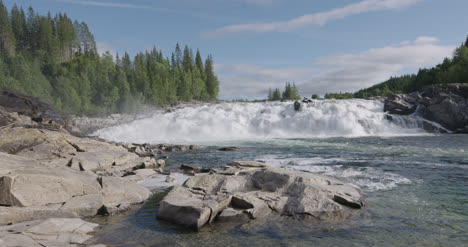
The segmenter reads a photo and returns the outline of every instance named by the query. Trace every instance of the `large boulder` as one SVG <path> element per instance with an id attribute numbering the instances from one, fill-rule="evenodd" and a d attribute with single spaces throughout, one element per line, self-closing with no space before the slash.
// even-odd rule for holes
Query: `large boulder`
<path id="1" fill-rule="evenodd" d="M 345 218 L 364 206 L 363 197 L 360 189 L 353 185 L 344 183 L 335 179 L 301 171 L 273 167 L 257 162 L 234 162 L 222 170 L 228 170 L 232 172 L 224 172 L 220 170 L 216 170 L 211 174 L 195 176 L 187 180 L 183 185 L 174 187 L 171 191 L 161 202 L 157 217 L 168 221 L 195 229 L 200 229 L 203 225 L 213 222 L 220 214 L 223 221 L 230 218 L 239 219 L 250 219 L 265 218 L 269 215 L 274 214 L 302 219 L 310 218 L 328 220 L 335 220 Z"/>
<path id="2" fill-rule="evenodd" d="M 25 207 L 28 206 L 35 206 L 66 202 L 74 197 L 100 193 L 101 188 L 96 178 L 88 174 L 79 172 L 69 169 L 39 168 L 26 168 L 15 170 L 0 178 L 0 205 Z"/>
<path id="3" fill-rule="evenodd" d="M 437 104 L 429 105 L 425 110 L 423 116 L 427 119 L 436 122 L 440 124 L 444 127 L 450 130 L 455 131 L 463 128 L 468 125 L 468 100 L 462 101 L 457 102 L 449 98 L 444 98 L 441 102 Z"/>
<path id="4" fill-rule="evenodd" d="M 386 112 L 390 114 L 401 115 L 407 115 L 411 114 L 415 112 L 417 108 L 416 100 L 413 95 L 412 95 L 395 94 L 390 96 L 385 100 L 384 105 L 384 112 Z"/>

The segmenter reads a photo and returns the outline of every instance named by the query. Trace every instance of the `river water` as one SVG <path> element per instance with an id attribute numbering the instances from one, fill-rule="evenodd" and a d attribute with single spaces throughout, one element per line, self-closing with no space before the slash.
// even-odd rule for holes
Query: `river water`
<path id="1" fill-rule="evenodd" d="M 204 228 L 199 232 L 192 232 L 156 219 L 159 202 L 168 190 L 155 188 L 155 196 L 141 207 L 121 215 L 109 217 L 97 217 L 91 220 L 103 224 L 92 243 L 103 243 L 113 246 L 465 246 L 468 241 L 468 135 L 427 134 L 420 128 L 422 120 L 416 116 L 389 122 L 382 111 L 382 104 L 376 101 L 349 100 L 345 101 L 324 101 L 305 106 L 298 112 L 293 111 L 291 103 L 228 104 L 208 105 L 186 108 L 169 113 L 158 113 L 150 118 L 100 131 L 96 134 L 107 139 L 132 142 L 202 144 L 205 148 L 188 152 L 170 154 L 167 160 L 168 169 L 175 170 L 181 164 L 198 164 L 205 167 L 217 167 L 235 160 L 258 160 L 274 165 L 329 175 L 362 187 L 366 197 L 366 208 L 359 214 L 347 220 L 338 222 L 305 222 L 274 218 L 261 222 L 239 226 L 216 224 Z M 233 152 L 223 152 L 216 150 L 222 146 L 235 146 L 240 148 Z"/>

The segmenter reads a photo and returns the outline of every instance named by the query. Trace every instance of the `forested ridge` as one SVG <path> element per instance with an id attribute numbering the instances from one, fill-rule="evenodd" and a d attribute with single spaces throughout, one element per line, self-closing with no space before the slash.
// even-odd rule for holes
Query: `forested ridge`
<path id="1" fill-rule="evenodd" d="M 98 54 L 95 40 L 86 23 L 71 20 L 66 14 L 60 13 L 52 17 L 50 13 L 43 17 L 30 7 L 27 11 L 15 5 L 9 12 L 1 0 L 0 1 L 0 88 L 14 89 L 39 98 L 68 113 L 81 114 L 103 114 L 133 111 L 142 104 L 153 105 L 161 105 L 190 100 L 206 101 L 217 100 L 220 83 L 213 71 L 213 58 L 209 56 L 203 60 L 198 49 L 195 54 L 188 46 L 182 48 L 178 43 L 170 57 L 164 57 L 161 51 L 156 49 L 139 53 L 132 59 L 127 53 L 114 57 L 108 52 L 102 55 Z"/>
<path id="2" fill-rule="evenodd" d="M 425 86 L 436 84 L 464 83 L 468 83 L 468 36 L 466 41 L 460 46 L 455 49 L 453 58 L 445 58 L 442 63 L 432 68 L 419 69 L 418 74 L 409 75 L 405 75 L 397 77 L 393 77 L 386 81 L 365 89 L 360 90 L 354 93 L 329 93 L 325 95 L 325 98 L 345 99 L 348 98 L 365 98 L 375 96 L 387 96 L 394 93 L 408 93 L 416 91 Z"/>

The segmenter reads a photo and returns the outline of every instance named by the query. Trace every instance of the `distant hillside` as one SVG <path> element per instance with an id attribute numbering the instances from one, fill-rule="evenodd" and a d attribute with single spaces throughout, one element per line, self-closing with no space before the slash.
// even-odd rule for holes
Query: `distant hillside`
<path id="1" fill-rule="evenodd" d="M 429 69 L 420 69 L 416 75 L 406 75 L 398 77 L 393 77 L 386 81 L 365 89 L 360 90 L 354 93 L 332 93 L 326 94 L 326 98 L 334 98 L 338 99 L 349 98 L 364 98 L 376 96 L 387 96 L 394 93 L 407 93 L 416 91 L 427 85 L 437 84 L 468 83 L 468 37 L 464 44 L 463 44 L 455 50 L 453 59 L 445 58 L 441 64 Z"/>
<path id="2" fill-rule="evenodd" d="M 190 48 L 177 45 L 171 56 L 166 57 L 157 49 L 137 54 L 132 60 L 128 54 L 114 57 L 109 53 L 102 55 L 98 54 L 95 40 L 86 23 L 74 21 L 64 14 L 41 16 L 30 7 L 26 12 L 15 5 L 9 12 L 0 0 L 0 88 L 14 89 L 29 95 L 38 97 L 62 111 L 70 113 L 103 114 L 115 112 L 132 111 L 141 104 L 159 105 L 191 100 L 206 101 L 218 99 L 219 82 L 213 71 L 213 61 L 210 55 L 203 61 L 198 49 L 195 55 Z"/>

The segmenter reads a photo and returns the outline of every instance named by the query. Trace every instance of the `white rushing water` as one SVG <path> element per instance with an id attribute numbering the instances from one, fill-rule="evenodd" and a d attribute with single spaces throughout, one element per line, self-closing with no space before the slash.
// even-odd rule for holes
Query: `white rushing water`
<path id="1" fill-rule="evenodd" d="M 322 174 L 343 179 L 360 187 L 368 192 L 383 190 L 388 190 L 396 187 L 401 184 L 409 184 L 413 182 L 406 177 L 374 167 L 368 167 L 352 166 L 346 167 L 342 165 L 333 165 L 332 163 L 339 161 L 345 161 L 344 159 L 338 158 L 326 159 L 318 157 L 310 158 L 288 158 L 272 155 L 268 155 L 256 159 L 265 163 L 282 167 L 288 167 L 298 170 Z"/>
<path id="2" fill-rule="evenodd" d="M 308 104 L 302 104 L 300 111 L 295 111 L 292 102 L 242 103 L 227 103 L 198 105 L 184 108 L 168 113 L 159 112 L 148 118 L 117 126 L 97 131 L 95 135 L 109 140 L 142 143 L 193 143 L 216 142 L 235 140 L 252 140 L 276 138 L 301 138 L 334 137 L 383 136 L 405 135 L 425 133 L 420 127 L 423 120 L 417 117 L 406 117 L 403 121 L 402 117 L 394 117 L 392 122 L 385 119 L 382 102 L 377 101 L 353 99 L 354 100 L 318 100 Z"/>

